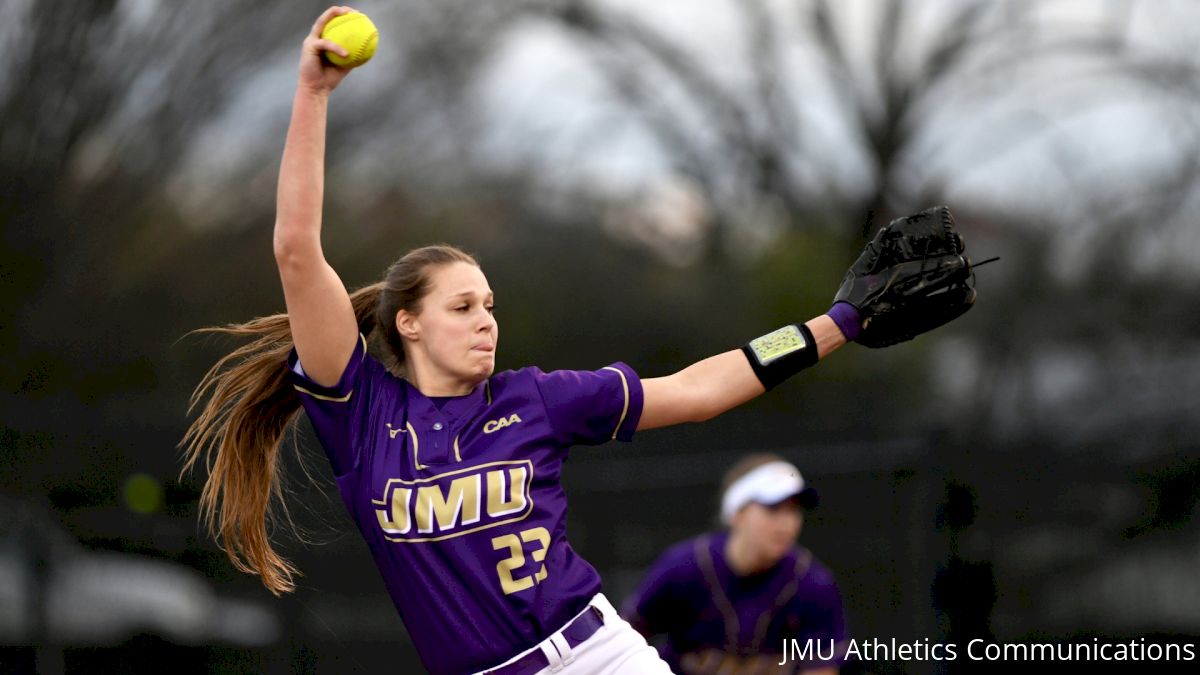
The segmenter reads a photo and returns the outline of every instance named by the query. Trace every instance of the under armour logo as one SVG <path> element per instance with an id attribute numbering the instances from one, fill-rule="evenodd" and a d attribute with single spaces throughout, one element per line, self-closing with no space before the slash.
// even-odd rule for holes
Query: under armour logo
<path id="1" fill-rule="evenodd" d="M 402 428 L 393 428 L 391 423 L 385 423 L 385 426 L 388 428 L 389 438 L 394 439 L 398 433 L 406 432 L 406 429 Z"/>

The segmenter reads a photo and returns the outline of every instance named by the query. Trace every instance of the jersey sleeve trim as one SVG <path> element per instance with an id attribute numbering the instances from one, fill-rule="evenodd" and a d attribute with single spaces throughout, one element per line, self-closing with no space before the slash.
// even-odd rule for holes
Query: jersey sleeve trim
<path id="1" fill-rule="evenodd" d="M 293 383 L 294 389 L 301 393 L 318 400 L 340 403 L 349 402 L 354 392 L 353 388 L 346 390 L 349 380 L 347 376 L 352 369 L 351 365 L 356 355 L 360 363 L 366 358 L 367 350 L 366 339 L 363 334 L 359 333 L 360 339 L 345 368 L 340 379 L 335 385 L 326 387 L 310 380 L 304 372 L 294 347 L 289 357 L 289 369 L 294 379 L 300 380 L 302 384 Z"/>
<path id="2" fill-rule="evenodd" d="M 326 396 L 312 392 L 298 385 L 292 385 L 296 390 L 311 397 L 321 400 L 335 402 L 345 402 L 349 401 L 353 393 L 353 389 L 344 396 L 338 397 Z"/>
<path id="3" fill-rule="evenodd" d="M 624 405 L 619 419 L 611 438 L 616 440 L 623 424 L 628 413 L 630 401 L 630 393 L 628 381 L 624 372 L 616 367 L 610 366 L 606 366 L 603 370 L 611 370 L 617 373 L 621 378 L 624 396 Z"/>
<path id="4" fill-rule="evenodd" d="M 623 362 L 617 362 L 603 368 L 599 372 L 606 370 L 615 371 L 620 376 L 624 398 L 622 411 L 613 434 L 610 438 L 624 442 L 628 442 L 632 440 L 636 432 L 643 411 L 644 397 L 641 381 L 638 374 L 627 364 Z"/>

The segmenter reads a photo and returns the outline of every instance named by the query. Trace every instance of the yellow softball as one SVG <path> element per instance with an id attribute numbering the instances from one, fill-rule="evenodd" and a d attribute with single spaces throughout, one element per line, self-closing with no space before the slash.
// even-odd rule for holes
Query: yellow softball
<path id="1" fill-rule="evenodd" d="M 334 42 L 346 49 L 348 55 L 345 59 L 332 51 L 326 51 L 325 56 L 330 62 L 338 66 L 351 68 L 359 66 L 371 59 L 375 52 L 378 40 L 378 30 L 369 17 L 359 11 L 337 16 L 327 22 L 322 30 L 321 37 Z"/>

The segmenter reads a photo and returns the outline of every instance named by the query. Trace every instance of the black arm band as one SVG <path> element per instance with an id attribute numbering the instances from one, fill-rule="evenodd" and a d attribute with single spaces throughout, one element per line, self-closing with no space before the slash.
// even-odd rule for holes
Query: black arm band
<path id="1" fill-rule="evenodd" d="M 810 330 L 804 324 L 792 324 L 752 340 L 741 347 L 755 373 L 766 389 L 770 390 L 788 378 L 804 369 L 817 363 L 819 357 L 816 342 Z"/>

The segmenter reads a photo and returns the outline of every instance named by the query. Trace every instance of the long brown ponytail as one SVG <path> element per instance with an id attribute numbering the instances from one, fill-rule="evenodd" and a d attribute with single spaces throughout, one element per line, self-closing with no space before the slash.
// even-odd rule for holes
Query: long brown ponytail
<path id="1" fill-rule="evenodd" d="M 287 314 L 276 314 L 242 323 L 200 329 L 194 332 L 254 339 L 218 360 L 200 380 L 190 400 L 189 414 L 199 406 L 200 412 L 180 442 L 185 454 L 184 473 L 191 471 L 202 456 L 209 475 L 200 496 L 200 514 L 208 530 L 239 571 L 260 575 L 265 586 L 276 595 L 294 590 L 297 568 L 273 549 L 267 525 L 276 521 L 273 503 L 277 500 L 286 515 L 277 468 L 283 439 L 300 412 L 300 399 L 288 380 L 286 362 L 293 345 Z M 349 295 L 361 333 L 379 344 L 389 368 L 398 376 L 403 374 L 404 350 L 394 319 L 400 308 L 419 313 L 420 301 L 429 292 L 431 267 L 456 262 L 479 263 L 471 256 L 452 246 L 440 245 L 416 249 L 391 265 L 383 281 L 362 288 Z"/>

